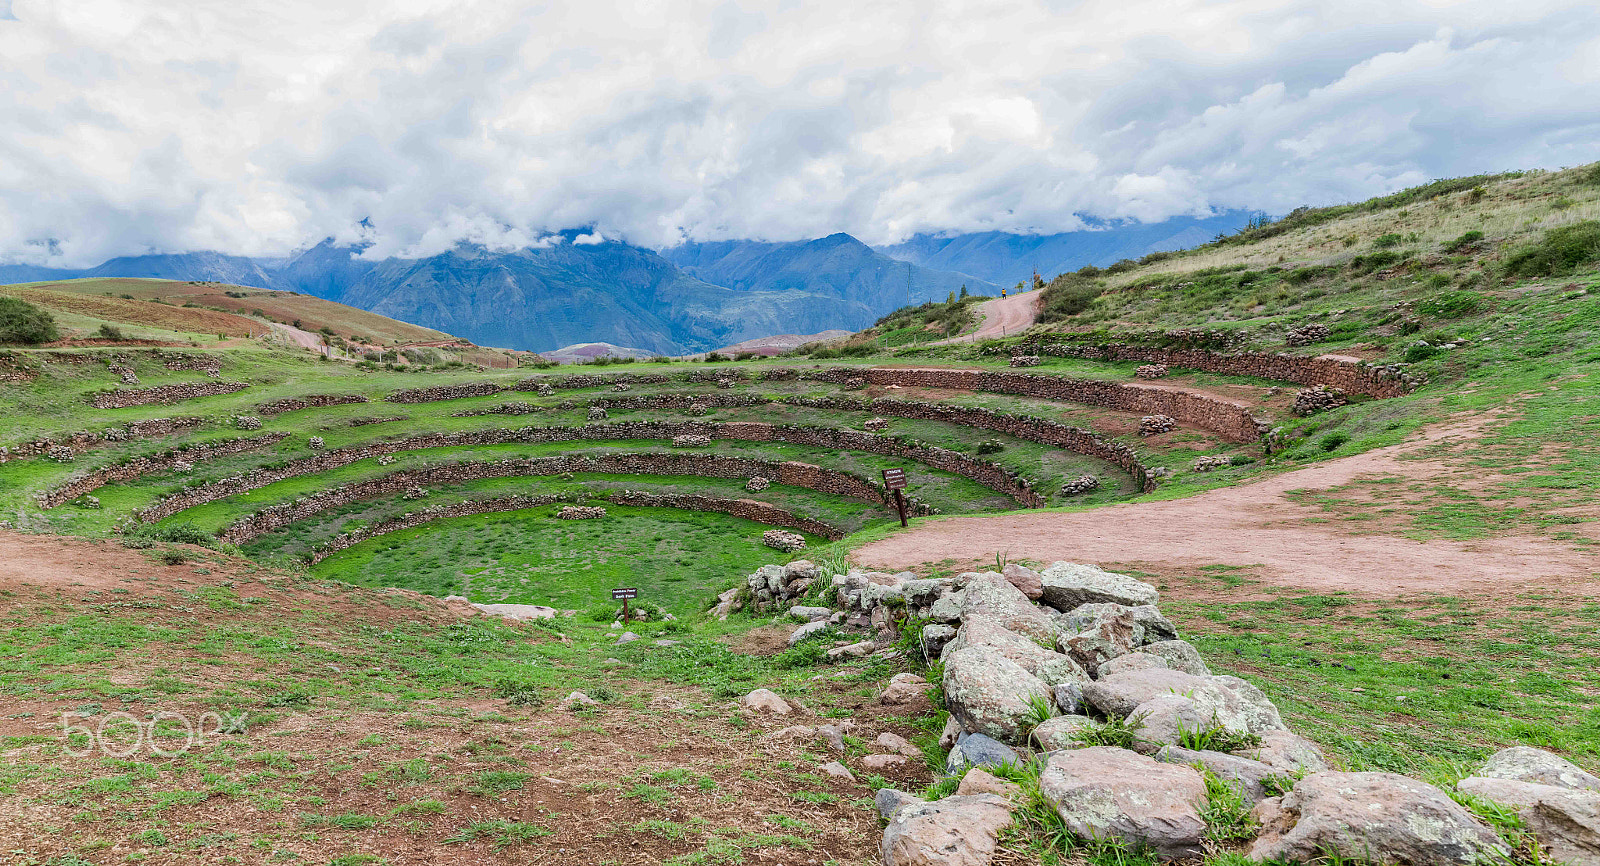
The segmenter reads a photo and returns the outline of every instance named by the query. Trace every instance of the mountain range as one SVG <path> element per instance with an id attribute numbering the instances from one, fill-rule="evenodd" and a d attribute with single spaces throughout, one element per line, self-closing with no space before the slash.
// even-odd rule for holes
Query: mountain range
<path id="1" fill-rule="evenodd" d="M 729 241 L 686 244 L 658 252 L 616 241 L 577 243 L 580 231 L 564 232 L 556 243 L 500 252 L 467 245 L 423 259 L 360 259 L 361 248 L 325 242 L 283 258 L 249 258 L 209 252 L 120 257 L 83 271 L 0 264 L 0 283 L 115 276 L 210 281 L 309 294 L 463 337 L 481 345 L 541 351 L 578 343 L 603 342 L 666 354 L 689 354 L 775 334 L 807 334 L 833 329 L 860 330 L 900 306 L 941 299 L 964 286 L 972 294 L 992 294 L 1038 270 L 1044 276 L 1154 251 L 1193 246 L 1244 223 L 1244 213 L 1042 236 L 995 233 L 915 237 L 903 244 L 875 249 L 844 233 L 797 242 Z"/>

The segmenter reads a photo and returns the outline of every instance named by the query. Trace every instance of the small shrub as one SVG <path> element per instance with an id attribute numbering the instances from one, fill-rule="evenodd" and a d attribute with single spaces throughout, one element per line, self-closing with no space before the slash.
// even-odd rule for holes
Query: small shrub
<path id="1" fill-rule="evenodd" d="M 1113 718 L 1095 726 L 1079 728 L 1073 735 L 1074 741 L 1083 746 L 1108 746 L 1126 749 L 1132 749 L 1140 740 L 1138 733 L 1143 727 L 1144 714 L 1137 714 L 1124 719 Z"/>
<path id="2" fill-rule="evenodd" d="M 1405 362 L 1410 363 L 1414 363 L 1422 361 L 1435 356 L 1441 352 L 1439 348 L 1426 344 L 1420 344 L 1407 347 L 1402 357 Z"/>
<path id="3" fill-rule="evenodd" d="M 118 328 L 109 324 L 102 324 L 98 331 L 96 332 L 96 336 L 103 339 L 116 340 L 120 341 L 125 339 L 124 333 Z"/>
<path id="4" fill-rule="evenodd" d="M 173 566 L 182 564 L 188 562 L 190 558 L 186 553 L 176 550 L 168 550 L 160 554 L 160 559 L 164 564 Z"/>
<path id="5" fill-rule="evenodd" d="M 1335 432 L 1325 437 L 1320 441 L 1319 446 L 1322 451 L 1326 453 L 1331 453 L 1349 441 L 1349 435 L 1342 432 Z"/>
<path id="6" fill-rule="evenodd" d="M 1194 730 L 1180 729 L 1178 744 L 1184 748 L 1199 751 L 1208 751 L 1231 752 L 1243 749 L 1259 747 L 1261 740 L 1258 734 L 1233 732 L 1214 721 L 1212 724 L 1202 729 Z M 1344 434 L 1333 434 L 1337 436 Z"/>
<path id="7" fill-rule="evenodd" d="M 16 298 L 0 297 L 0 343 L 14 343 L 30 345 L 54 341 L 60 336 L 55 320 L 48 312 L 32 304 Z"/>
<path id="8" fill-rule="evenodd" d="M 1460 252 L 1465 249 L 1482 240 L 1485 236 L 1483 231 L 1473 230 L 1464 233 L 1454 240 L 1444 245 L 1444 250 L 1448 252 L 1455 253 Z"/>
<path id="9" fill-rule="evenodd" d="M 978 455 L 986 455 L 998 453 L 1005 450 L 1005 445 L 998 440 L 991 439 L 982 441 L 976 448 Z"/>
<path id="10" fill-rule="evenodd" d="M 1402 243 L 1403 238 L 1400 234 L 1394 233 L 1387 233 L 1380 236 L 1374 240 L 1372 246 L 1379 249 L 1386 249 L 1398 246 Z"/>
<path id="11" fill-rule="evenodd" d="M 505 700 L 510 705 L 536 708 L 541 706 L 546 702 L 536 686 L 514 678 L 503 678 L 496 682 L 494 689 L 495 695 Z"/>
<path id="12" fill-rule="evenodd" d="M 1506 258 L 1503 271 L 1509 277 L 1561 276 L 1570 273 L 1582 265 L 1600 259 L 1600 221 L 1589 220 L 1550 230 L 1541 241 L 1517 250 Z"/>

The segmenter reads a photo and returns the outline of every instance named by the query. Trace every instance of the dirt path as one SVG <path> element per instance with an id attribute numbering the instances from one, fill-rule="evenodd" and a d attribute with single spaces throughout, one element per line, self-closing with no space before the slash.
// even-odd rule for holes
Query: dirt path
<path id="1" fill-rule="evenodd" d="M 295 344 L 314 352 L 321 353 L 321 336 L 286 324 L 273 322 L 268 324 L 277 333 Z"/>
<path id="2" fill-rule="evenodd" d="M 927 345 L 936 345 L 969 342 L 1002 336 L 1023 330 L 1034 322 L 1042 292 L 1036 291 L 987 301 L 978 305 L 977 311 L 982 317 L 982 323 L 974 333 L 933 342 Z"/>
<path id="3" fill-rule="evenodd" d="M 1419 541 L 1392 534 L 1352 534 L 1317 507 L 1291 500 L 1288 491 L 1328 489 L 1373 475 L 1424 479 L 1447 475 L 1457 468 L 1436 461 L 1399 458 L 1432 442 L 1476 435 L 1469 425 L 1440 426 L 1406 443 L 1179 500 L 1118 505 L 1077 513 L 1044 513 L 935 520 L 857 550 L 855 560 L 865 566 L 893 570 L 949 560 L 962 567 L 994 561 L 995 553 L 1047 562 L 1064 559 L 1157 572 L 1209 565 L 1258 566 L 1260 580 L 1322 592 L 1343 591 L 1380 598 L 1422 592 L 1500 595 L 1543 588 L 1600 596 L 1600 556 L 1541 536 L 1512 534 L 1467 541 L 1435 540 Z"/>

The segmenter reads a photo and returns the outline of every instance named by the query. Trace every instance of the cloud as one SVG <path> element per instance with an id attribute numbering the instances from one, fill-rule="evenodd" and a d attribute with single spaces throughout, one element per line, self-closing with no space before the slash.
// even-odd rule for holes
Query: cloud
<path id="1" fill-rule="evenodd" d="M 974 0 L 960 3 L 726 2 L 687 0 L 550 4 L 427 0 L 358 4 L 281 0 L 199 5 L 178 0 L 0 0 L 0 117 L 0 260 L 84 266 L 114 255 L 211 249 L 246 255 L 279 255 L 327 237 L 372 243 L 365 256 L 426 255 L 465 241 L 500 249 L 560 242 L 559 230 L 656 246 L 692 239 L 796 239 L 846 231 L 870 242 L 890 242 L 919 231 L 1060 231 L 1082 227 L 1085 217 L 1148 220 L 1234 207 L 1274 211 L 1375 195 L 1434 177 L 1597 160 L 1593 98 L 1600 76 L 1594 53 L 1600 10 L 1575 0 L 1429 2 L 1270 0 Z"/>

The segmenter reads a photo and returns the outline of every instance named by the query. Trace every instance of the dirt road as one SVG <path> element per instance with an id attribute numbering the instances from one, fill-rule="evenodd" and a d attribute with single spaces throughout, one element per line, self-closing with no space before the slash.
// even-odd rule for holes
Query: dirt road
<path id="1" fill-rule="evenodd" d="M 931 345 L 969 342 L 1002 336 L 1023 330 L 1034 322 L 1042 292 L 1035 291 L 986 301 L 978 305 L 977 311 L 983 318 L 978 330 L 973 333 L 935 342 Z"/>
<path id="2" fill-rule="evenodd" d="M 1399 459 L 1421 446 L 1445 437 L 1473 436 L 1471 427 L 1440 428 L 1406 443 L 1179 500 L 1124 504 L 1071 514 L 1044 513 L 934 520 L 858 549 L 854 558 L 861 565 L 893 571 L 952 559 L 959 567 L 993 564 L 995 553 L 1045 562 L 1064 560 L 1133 568 L 1154 573 L 1209 565 L 1254 566 L 1261 580 L 1320 592 L 1343 591 L 1382 598 L 1421 592 L 1503 595 L 1542 587 L 1600 595 L 1600 556 L 1540 535 L 1511 534 L 1470 541 L 1415 540 L 1364 522 L 1346 523 L 1286 495 L 1289 491 L 1328 489 L 1365 477 L 1397 475 L 1410 480 L 1460 474 L 1466 469 L 1429 460 Z"/>

